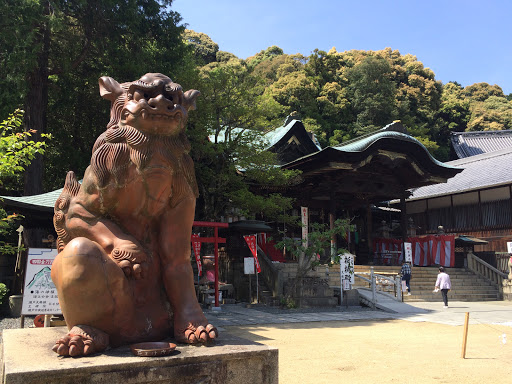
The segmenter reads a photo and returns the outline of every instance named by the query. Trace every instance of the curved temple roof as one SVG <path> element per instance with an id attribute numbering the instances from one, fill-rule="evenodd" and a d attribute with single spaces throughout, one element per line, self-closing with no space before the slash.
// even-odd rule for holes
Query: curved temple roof
<path id="1" fill-rule="evenodd" d="M 282 167 L 292 169 L 302 169 L 306 172 L 315 170 L 308 163 L 320 166 L 319 170 L 352 169 L 358 168 L 358 162 L 365 166 L 376 155 L 386 156 L 392 159 L 403 159 L 407 157 L 417 165 L 420 173 L 429 173 L 431 177 L 443 182 L 459 173 L 463 169 L 443 163 L 433 158 L 426 148 L 416 139 L 408 135 L 404 126 L 399 122 L 395 122 L 379 130 L 333 147 L 327 147 L 320 151 L 295 160 Z"/>
<path id="2" fill-rule="evenodd" d="M 333 147 L 328 147 L 285 164 L 282 168 L 302 170 L 304 178 L 310 180 L 300 186 L 302 193 L 306 192 L 307 184 L 311 186 L 308 192 L 312 199 L 328 200 L 330 196 L 345 200 L 353 199 L 353 196 L 359 196 L 363 202 L 376 202 L 403 196 L 407 194 L 406 190 L 432 184 L 444 183 L 464 169 L 438 162 L 419 141 L 408 135 L 404 126 L 399 122 L 395 122 L 379 130 Z"/>

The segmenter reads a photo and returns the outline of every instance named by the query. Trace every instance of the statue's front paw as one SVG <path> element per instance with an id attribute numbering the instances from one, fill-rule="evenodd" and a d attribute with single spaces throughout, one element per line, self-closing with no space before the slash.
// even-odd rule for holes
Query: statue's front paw
<path id="1" fill-rule="evenodd" d="M 146 264 L 147 256 L 143 250 L 135 244 L 131 243 L 126 243 L 115 247 L 112 251 L 111 254 L 112 259 L 122 268 L 126 276 L 128 277 L 132 276 L 136 279 L 140 279 L 144 276 L 144 272 Z"/>
<path id="2" fill-rule="evenodd" d="M 218 338 L 218 332 L 217 328 L 210 324 L 207 324 L 206 327 L 202 326 L 195 327 L 190 325 L 184 330 L 179 332 L 175 332 L 175 337 L 178 342 L 189 344 L 207 343 L 208 341 L 212 341 Z"/>
<path id="3" fill-rule="evenodd" d="M 109 344 L 109 336 L 104 332 L 96 328 L 85 325 L 77 325 L 72 328 L 67 335 L 57 340 L 52 349 L 53 351 L 62 356 L 69 356 L 74 357 L 85 356 L 105 350 Z"/>

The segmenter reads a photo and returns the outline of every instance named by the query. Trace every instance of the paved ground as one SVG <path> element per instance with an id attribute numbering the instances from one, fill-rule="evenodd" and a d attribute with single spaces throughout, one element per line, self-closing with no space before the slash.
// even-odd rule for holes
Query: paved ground
<path id="1" fill-rule="evenodd" d="M 459 383 L 472 384 L 509 382 L 512 375 L 512 345 L 510 341 L 512 329 L 512 302 L 450 302 L 450 307 L 444 310 L 442 302 L 399 303 L 379 294 L 378 301 L 381 310 L 372 310 L 356 307 L 323 308 L 308 311 L 280 310 L 273 308 L 246 308 L 242 305 L 224 305 L 220 311 L 207 311 L 208 319 L 221 329 L 221 334 L 226 332 L 249 340 L 279 348 L 279 383 L 334 384 L 343 383 L 360 384 L 375 383 L 384 384 L 389 383 L 404 384 Z M 464 322 L 467 311 L 470 315 L 470 323 L 467 341 L 466 357 L 461 359 Z"/>
<path id="2" fill-rule="evenodd" d="M 220 329 L 222 335 L 228 333 L 250 340 L 279 348 L 279 383 L 334 384 L 342 382 L 355 384 L 378 383 L 406 383 L 419 384 L 442 383 L 464 383 L 468 384 L 508 382 L 512 373 L 510 362 L 512 358 L 512 302 L 450 302 L 449 309 L 444 309 L 442 302 L 399 303 L 379 293 L 377 299 L 380 310 L 358 307 L 321 308 L 288 310 L 255 306 L 248 308 L 244 305 L 223 305 L 220 311 L 205 310 L 208 319 Z M 466 312 L 470 312 L 470 324 L 466 359 L 461 358 L 462 330 Z M 19 319 L 0 319 L 0 329 L 19 327 Z M 508 334 L 508 344 L 503 343 L 503 337 Z M 33 323 L 28 319 L 26 327 Z"/>
<path id="3" fill-rule="evenodd" d="M 427 302 L 399 303 L 379 293 L 377 299 L 380 309 L 374 310 L 358 307 L 344 307 L 312 309 L 308 311 L 300 310 L 280 310 L 255 306 L 248 308 L 243 305 L 223 305 L 220 311 L 206 310 L 206 315 L 210 322 L 219 327 L 243 325 L 266 324 L 278 324 L 308 322 L 382 320 L 389 319 L 397 319 L 415 322 L 429 322 L 456 326 L 464 324 L 466 312 L 470 313 L 470 324 L 496 324 L 512 327 L 512 302 L 495 301 L 489 302 L 449 302 L 449 308 L 443 309 L 443 302 Z"/>

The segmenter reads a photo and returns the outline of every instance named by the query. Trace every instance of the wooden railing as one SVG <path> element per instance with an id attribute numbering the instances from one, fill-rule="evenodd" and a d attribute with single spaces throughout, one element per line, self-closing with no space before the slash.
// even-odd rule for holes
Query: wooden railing
<path id="1" fill-rule="evenodd" d="M 502 272 L 476 256 L 474 254 L 468 253 L 467 256 L 468 265 L 468 269 L 476 274 L 485 278 L 489 280 L 493 284 L 497 286 L 500 291 L 500 294 L 502 294 L 503 281 L 509 276 L 506 273 Z"/>

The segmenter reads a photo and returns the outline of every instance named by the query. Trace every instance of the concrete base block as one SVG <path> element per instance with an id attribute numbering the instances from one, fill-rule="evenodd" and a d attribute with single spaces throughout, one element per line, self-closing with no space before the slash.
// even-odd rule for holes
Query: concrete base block
<path id="1" fill-rule="evenodd" d="M 66 327 L 17 329 L 3 331 L 2 372 L 2 384 L 80 384 L 84 383 L 113 384 L 157 383 L 184 384 L 192 383 L 261 384 L 278 384 L 278 348 L 269 347 L 222 333 L 218 341 L 208 346 L 195 346 L 179 345 L 173 355 L 162 357 L 137 357 L 132 354 L 128 346 L 110 350 L 103 353 L 81 358 L 60 357 L 51 350 L 56 340 L 67 333 Z"/>

